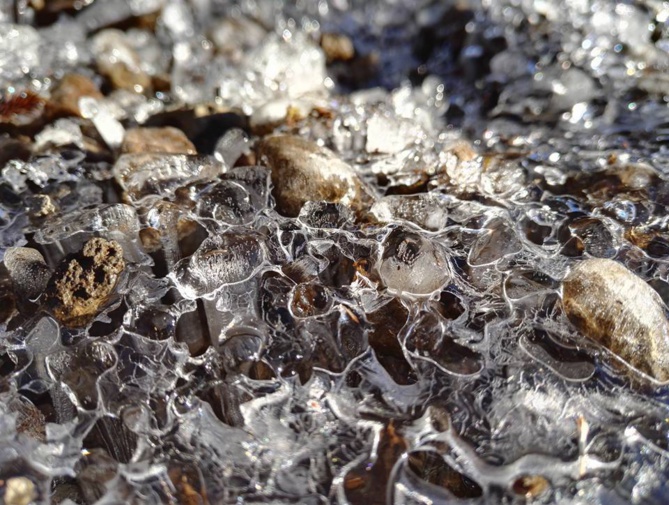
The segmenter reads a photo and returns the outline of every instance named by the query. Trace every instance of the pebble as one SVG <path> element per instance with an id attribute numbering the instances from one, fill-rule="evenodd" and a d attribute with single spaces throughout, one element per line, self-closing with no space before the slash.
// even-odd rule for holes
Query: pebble
<path id="1" fill-rule="evenodd" d="M 372 197 L 353 168 L 335 155 L 331 150 L 299 137 L 287 135 L 278 135 L 262 139 L 256 146 L 259 157 L 272 171 L 272 180 L 278 210 L 286 216 L 296 217 L 304 204 L 308 201 L 325 201 L 347 205 L 356 211 L 360 211 L 371 203 Z"/>
<path id="2" fill-rule="evenodd" d="M 9 247 L 5 253 L 4 259 L 4 263 L 7 269 L 17 291 L 22 297 L 31 299 L 36 297 L 43 292 L 51 275 L 50 271 L 41 253 L 35 249 L 23 247 Z"/>
<path id="3" fill-rule="evenodd" d="M 53 117 L 72 116 L 83 117 L 79 106 L 79 99 L 84 96 L 96 99 L 102 99 L 103 95 L 93 81 L 84 75 L 78 74 L 66 74 L 52 90 L 50 99 L 47 105 L 48 114 Z"/>
<path id="4" fill-rule="evenodd" d="M 570 321 L 586 336 L 600 343 L 634 367 L 660 381 L 669 381 L 669 323 L 665 315 L 665 306 L 657 292 L 650 286 L 620 263 L 607 259 L 587 259 L 574 266 L 563 282 L 563 306 Z"/>
<path id="5" fill-rule="evenodd" d="M 129 129 L 126 132 L 121 148 L 122 153 L 142 153 L 146 152 L 157 153 L 188 154 L 197 154 L 197 150 L 193 144 L 180 129 L 172 127 L 138 127 Z"/>
<path id="6" fill-rule="evenodd" d="M 63 324 L 68 327 L 74 327 L 83 326 L 93 320 L 111 295 L 125 266 L 122 248 L 119 243 L 101 238 L 93 238 L 88 241 L 80 252 L 63 260 L 50 280 L 47 289 L 47 294 L 54 316 Z"/>
<path id="7" fill-rule="evenodd" d="M 114 88 L 142 92 L 151 87 L 151 77 L 142 70 L 140 58 L 130 43 L 125 33 L 115 29 L 104 29 L 92 38 L 92 48 L 99 72 L 110 80 Z"/>
<path id="8" fill-rule="evenodd" d="M 4 503 L 7 505 L 27 505 L 35 500 L 36 494 L 35 485 L 31 480 L 25 477 L 13 477 L 8 479 L 5 484 L 4 497 Z"/>
<path id="9" fill-rule="evenodd" d="M 331 33 L 324 33 L 321 38 L 320 44 L 326 56 L 328 62 L 335 61 L 348 61 L 354 58 L 355 54 L 355 49 L 352 40 L 347 36 L 343 34 Z"/>

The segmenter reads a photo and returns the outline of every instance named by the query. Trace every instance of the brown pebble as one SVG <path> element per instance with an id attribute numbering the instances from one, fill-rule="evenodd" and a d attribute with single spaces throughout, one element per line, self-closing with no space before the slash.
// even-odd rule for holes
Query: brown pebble
<path id="1" fill-rule="evenodd" d="M 108 300 L 117 283 L 119 276 L 125 267 L 122 248 L 117 242 L 99 238 L 93 238 L 86 243 L 80 252 L 65 258 L 51 278 L 47 287 L 47 294 L 54 316 L 64 325 L 70 327 L 82 326 L 92 321 Z"/>
<path id="2" fill-rule="evenodd" d="M 132 46 L 126 34 L 118 29 L 105 29 L 96 34 L 92 39 L 92 49 L 95 56 L 97 67 L 100 73 L 109 79 L 115 89 L 124 89 L 141 93 L 150 88 L 151 84 L 151 77 L 142 70 L 140 58 Z"/>
<path id="3" fill-rule="evenodd" d="M 537 497 L 547 491 L 550 485 L 547 479 L 540 475 L 526 475 L 520 477 L 514 481 L 512 488 L 515 493 L 529 499 Z"/>
<path id="4" fill-rule="evenodd" d="M 632 366 L 660 381 L 669 381 L 669 323 L 665 316 L 665 305 L 655 290 L 620 263 L 607 259 L 587 259 L 574 266 L 563 282 L 563 306 L 570 321 L 586 336 L 602 344 Z"/>
<path id="5" fill-rule="evenodd" d="M 371 203 L 372 198 L 358 175 L 352 167 L 339 158 L 331 151 L 312 142 L 296 136 L 278 135 L 265 138 L 258 142 L 256 148 L 261 164 L 263 160 L 272 171 L 272 180 L 278 210 L 287 216 L 294 217 L 298 215 L 301 208 L 308 201 L 325 201 L 347 205 L 356 211 L 360 211 Z"/>
<path id="6" fill-rule="evenodd" d="M 181 130 L 173 127 L 140 127 L 127 129 L 121 148 L 122 153 L 143 153 L 147 152 L 158 153 L 189 154 L 197 154 L 196 148 Z"/>
<path id="7" fill-rule="evenodd" d="M 28 198 L 27 201 L 27 209 L 30 217 L 39 219 L 55 213 L 58 209 L 49 195 L 43 194 L 39 194 Z"/>
<path id="8" fill-rule="evenodd" d="M 103 95 L 93 81 L 87 77 L 80 74 L 66 74 L 60 81 L 51 91 L 51 98 L 47 105 L 47 110 L 50 117 L 76 116 L 81 117 L 81 112 L 79 108 L 79 99 L 82 97 L 91 97 L 97 99 L 102 99 Z"/>
<path id="9" fill-rule="evenodd" d="M 331 33 L 324 33 L 321 38 L 320 44 L 326 56 L 328 62 L 335 61 L 348 61 L 354 58 L 355 54 L 355 49 L 352 40 L 347 36 L 343 34 Z"/>

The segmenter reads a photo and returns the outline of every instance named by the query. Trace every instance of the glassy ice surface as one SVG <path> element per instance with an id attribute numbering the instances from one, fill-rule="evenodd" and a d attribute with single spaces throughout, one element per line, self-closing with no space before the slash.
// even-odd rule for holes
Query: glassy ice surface
<path id="1" fill-rule="evenodd" d="M 635 505 L 669 503 L 669 321 L 669 153 L 669 3 L 661 1 L 583 0 L 303 0 L 164 0 L 0 1 L 0 502 L 13 505 L 42 504 L 486 504 Z"/>

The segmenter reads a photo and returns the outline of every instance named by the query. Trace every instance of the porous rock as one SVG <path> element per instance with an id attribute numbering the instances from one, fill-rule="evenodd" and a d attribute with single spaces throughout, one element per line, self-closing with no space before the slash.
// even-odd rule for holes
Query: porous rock
<path id="1" fill-rule="evenodd" d="M 82 326 L 93 320 L 108 300 L 116 286 L 119 276 L 125 267 L 122 248 L 116 241 L 99 238 L 93 238 L 88 241 L 80 252 L 64 259 L 50 280 L 46 290 L 53 314 L 64 325 L 70 327 Z"/>

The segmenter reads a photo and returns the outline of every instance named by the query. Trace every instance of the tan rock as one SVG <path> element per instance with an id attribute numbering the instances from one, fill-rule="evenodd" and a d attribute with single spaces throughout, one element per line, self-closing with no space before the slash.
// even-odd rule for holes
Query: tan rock
<path id="1" fill-rule="evenodd" d="M 355 49 L 352 40 L 347 36 L 343 34 L 331 33 L 324 33 L 321 38 L 320 44 L 325 54 L 328 61 L 347 61 L 353 59 L 355 55 Z"/>
<path id="2" fill-rule="evenodd" d="M 127 129 L 121 148 L 122 153 L 143 153 L 147 152 L 160 153 L 187 154 L 197 154 L 196 148 L 181 130 L 173 127 L 139 127 Z"/>
<path id="3" fill-rule="evenodd" d="M 8 479 L 5 484 L 4 499 L 4 503 L 7 505 L 27 505 L 35 499 L 36 495 L 35 485 L 31 480 L 25 477 L 13 477 Z"/>
<path id="4" fill-rule="evenodd" d="M 139 56 L 131 45 L 124 32 L 116 29 L 104 29 L 92 38 L 92 48 L 98 69 L 101 74 L 107 77 L 116 89 L 125 89 L 141 93 L 151 87 L 151 78 L 141 67 L 141 60 Z"/>
<path id="5" fill-rule="evenodd" d="M 70 327 L 82 326 L 92 321 L 108 300 L 116 286 L 119 276 L 125 267 L 122 248 L 117 242 L 99 238 L 93 238 L 87 242 L 79 253 L 65 258 L 50 280 L 47 289 L 47 296 L 54 315 L 63 325 Z"/>
<path id="6" fill-rule="evenodd" d="M 86 77 L 80 74 L 66 74 L 60 81 L 51 91 L 51 98 L 47 105 L 47 109 L 52 117 L 57 116 L 77 116 L 81 117 L 81 112 L 79 108 L 79 99 L 85 96 L 97 99 L 102 99 L 103 95 L 93 81 Z"/>
<path id="7" fill-rule="evenodd" d="M 278 210 L 288 216 L 294 217 L 298 215 L 301 208 L 307 201 L 325 201 L 347 205 L 356 211 L 360 211 L 372 202 L 372 197 L 354 169 L 328 149 L 296 136 L 279 135 L 262 139 L 256 147 L 260 161 L 266 163 L 272 172 L 272 180 Z"/>
<path id="8" fill-rule="evenodd" d="M 657 292 L 641 279 L 618 262 L 606 259 L 587 259 L 574 266 L 563 282 L 563 305 L 569 319 L 586 336 L 600 343 L 634 367 L 660 381 L 669 381 L 669 324 L 665 315 L 665 306 Z"/>

